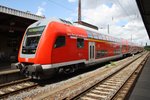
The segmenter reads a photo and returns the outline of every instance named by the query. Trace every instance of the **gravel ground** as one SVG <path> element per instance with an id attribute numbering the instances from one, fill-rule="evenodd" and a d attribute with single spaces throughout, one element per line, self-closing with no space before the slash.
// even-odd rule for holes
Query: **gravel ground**
<path id="1" fill-rule="evenodd" d="M 82 74 L 75 77 L 69 78 L 71 79 L 64 80 L 59 82 L 46 85 L 42 87 L 39 87 L 35 89 L 31 90 L 27 92 L 22 92 L 16 95 L 8 97 L 7 100 L 23 100 L 23 98 L 25 98 L 39 94 L 39 93 L 48 91 L 52 90 L 52 91 L 56 88 L 61 87 L 66 84 L 71 83 L 69 82 L 75 81 L 84 77 L 88 76 L 90 74 L 96 73 L 94 72 L 97 71 L 104 69 L 104 67 L 102 67 L 93 71 Z"/>
<path id="2" fill-rule="evenodd" d="M 117 63 L 113 63 L 97 69 L 83 74 L 79 75 L 75 77 L 70 78 L 66 80 L 64 80 L 54 83 L 48 84 L 42 87 L 38 87 L 35 89 L 33 89 L 27 92 L 22 92 L 16 95 L 8 97 L 7 100 L 23 100 L 21 99 L 25 98 L 37 95 L 37 94 L 46 92 L 47 91 L 52 91 L 57 88 L 62 87 L 62 86 L 72 82 L 74 81 L 75 83 L 75 81 L 83 78 L 83 77 L 87 77 L 89 75 L 97 72 L 103 69 L 107 68 L 111 66 L 116 66 L 118 62 Z"/>

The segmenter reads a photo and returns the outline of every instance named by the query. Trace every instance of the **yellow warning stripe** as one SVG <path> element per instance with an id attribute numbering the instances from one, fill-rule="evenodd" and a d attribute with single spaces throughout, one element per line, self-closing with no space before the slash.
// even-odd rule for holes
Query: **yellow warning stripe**
<path id="1" fill-rule="evenodd" d="M 98 40 L 92 39 L 88 39 L 89 41 L 96 42 L 101 42 L 108 43 L 112 43 L 114 42 L 110 42 L 105 40 Z"/>

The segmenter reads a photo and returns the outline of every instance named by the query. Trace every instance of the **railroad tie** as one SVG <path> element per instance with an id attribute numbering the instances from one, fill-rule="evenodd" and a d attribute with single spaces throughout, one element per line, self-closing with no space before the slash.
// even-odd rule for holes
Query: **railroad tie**
<path id="1" fill-rule="evenodd" d="M 5 94 L 4 92 L 0 91 L 0 95 Z"/>

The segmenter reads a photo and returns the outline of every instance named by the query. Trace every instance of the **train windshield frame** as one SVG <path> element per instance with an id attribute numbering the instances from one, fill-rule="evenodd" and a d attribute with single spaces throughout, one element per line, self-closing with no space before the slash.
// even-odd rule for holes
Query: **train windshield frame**
<path id="1" fill-rule="evenodd" d="M 43 32 L 45 28 L 45 26 L 38 26 L 40 27 L 36 27 L 30 28 L 27 30 L 26 35 L 24 39 L 22 50 L 22 53 L 25 54 L 34 54 L 38 45 L 40 39 Z"/>
<path id="2" fill-rule="evenodd" d="M 40 26 L 38 27 L 33 27 L 28 29 L 26 35 L 33 35 L 38 34 L 42 34 L 43 30 L 44 32 L 45 26 Z"/>
<path id="3" fill-rule="evenodd" d="M 31 35 L 27 36 L 25 43 L 25 46 L 28 47 L 36 47 L 37 46 L 41 35 L 32 35 L 30 36 Z"/>

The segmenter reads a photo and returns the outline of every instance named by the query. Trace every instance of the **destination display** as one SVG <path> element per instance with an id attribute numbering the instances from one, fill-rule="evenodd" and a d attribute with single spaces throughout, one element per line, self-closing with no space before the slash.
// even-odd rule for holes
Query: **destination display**
<path id="1" fill-rule="evenodd" d="M 44 30 L 45 26 L 41 26 L 39 27 L 29 28 L 27 32 L 27 35 L 32 34 L 42 34 L 43 30 Z"/>

